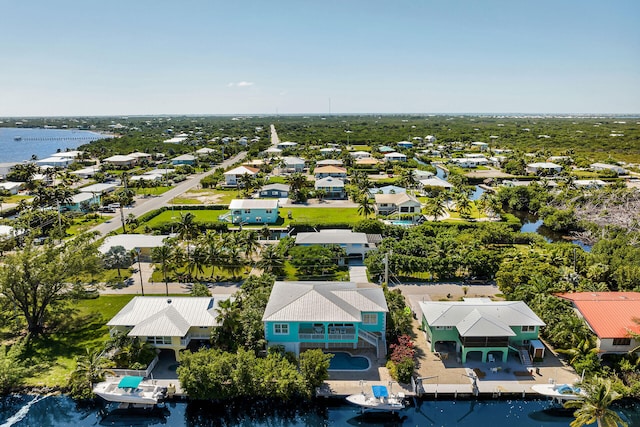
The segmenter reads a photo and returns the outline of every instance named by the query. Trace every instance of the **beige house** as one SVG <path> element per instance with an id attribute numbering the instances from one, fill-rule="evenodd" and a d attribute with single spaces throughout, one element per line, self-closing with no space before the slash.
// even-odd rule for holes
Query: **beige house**
<path id="1" fill-rule="evenodd" d="M 375 205 L 374 207 L 376 215 L 389 215 L 394 213 L 407 214 L 419 214 L 421 211 L 421 204 L 415 197 L 406 193 L 398 193 L 396 194 L 375 194 Z"/>

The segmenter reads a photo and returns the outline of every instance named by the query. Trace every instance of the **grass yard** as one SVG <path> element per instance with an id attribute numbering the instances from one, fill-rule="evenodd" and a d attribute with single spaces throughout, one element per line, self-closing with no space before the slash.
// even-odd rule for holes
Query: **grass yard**
<path id="1" fill-rule="evenodd" d="M 22 200 L 26 200 L 28 201 L 33 198 L 33 196 L 23 195 L 12 195 L 10 196 L 3 196 L 3 204 L 8 203 L 18 203 Z"/>
<path id="2" fill-rule="evenodd" d="M 205 283 L 210 282 L 210 278 L 213 276 L 212 280 L 217 282 L 234 281 L 248 277 L 248 276 L 251 271 L 252 267 L 248 266 L 243 267 L 235 276 L 226 269 L 217 267 L 212 269 L 213 268 L 208 266 L 204 268 L 202 273 L 198 272 L 194 272 L 194 278 L 197 283 L 199 281 Z M 152 283 L 164 283 L 162 272 L 160 268 L 156 267 L 153 272 L 151 278 Z M 176 282 L 177 280 L 176 274 L 172 272 L 167 272 L 167 278 L 169 282 Z"/>
<path id="3" fill-rule="evenodd" d="M 90 228 L 100 224 L 111 218 L 102 216 L 101 217 L 88 219 L 86 217 L 73 219 L 73 224 L 66 230 L 67 236 L 74 236 L 82 233 L 86 231 Z"/>
<path id="4" fill-rule="evenodd" d="M 74 313 L 63 325 L 59 325 L 59 331 L 34 340 L 28 352 L 28 356 L 32 358 L 39 366 L 34 375 L 26 380 L 26 384 L 32 386 L 63 386 L 67 384 L 69 376 L 75 368 L 75 357 L 85 354 L 87 348 L 92 349 L 101 347 L 109 338 L 106 322 L 110 319 L 132 299 L 135 295 L 103 295 L 98 298 L 78 301 L 73 306 Z"/>
<path id="5" fill-rule="evenodd" d="M 228 210 L 167 210 L 158 215 L 150 220 L 145 224 L 141 224 L 141 226 L 147 225 L 152 228 L 162 223 L 179 222 L 180 220 L 180 213 L 185 214 L 188 212 L 192 213 L 195 217 L 195 221 L 200 223 L 213 222 L 218 222 L 218 216 L 228 213 Z"/>
<path id="6" fill-rule="evenodd" d="M 148 195 L 157 196 L 162 194 L 168 191 L 173 187 L 170 186 L 157 186 L 159 187 L 133 188 L 133 189 L 136 195 Z"/>
<path id="7" fill-rule="evenodd" d="M 174 205 L 191 204 L 205 204 L 228 205 L 232 200 L 240 197 L 237 189 L 194 189 L 185 193 L 178 197 L 172 199 L 169 203 Z"/>

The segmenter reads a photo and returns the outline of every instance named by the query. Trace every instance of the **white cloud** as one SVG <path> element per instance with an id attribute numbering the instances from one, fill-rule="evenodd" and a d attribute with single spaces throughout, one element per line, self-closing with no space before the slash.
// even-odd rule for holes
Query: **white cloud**
<path id="1" fill-rule="evenodd" d="M 244 87 L 253 86 L 254 84 L 254 82 L 242 81 L 238 82 L 232 82 L 227 84 L 227 87 L 233 87 L 235 86 L 240 87 Z"/>

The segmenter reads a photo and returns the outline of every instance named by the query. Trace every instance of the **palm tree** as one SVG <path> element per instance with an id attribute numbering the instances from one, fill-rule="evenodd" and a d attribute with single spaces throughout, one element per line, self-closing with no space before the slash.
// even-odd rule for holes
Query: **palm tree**
<path id="1" fill-rule="evenodd" d="M 627 427 L 628 425 L 617 413 L 608 407 L 615 401 L 623 396 L 612 389 L 612 383 L 610 379 L 595 377 L 594 379 L 582 385 L 585 391 L 584 397 L 576 400 L 566 402 L 563 407 L 572 409 L 576 408 L 574 415 L 575 419 L 570 424 L 571 427 L 580 427 L 597 423 L 598 427 Z"/>
<path id="2" fill-rule="evenodd" d="M 410 189 L 414 188 L 417 183 L 414 173 L 415 172 L 411 169 L 406 168 L 401 170 L 400 183 L 408 189 Z"/>
<path id="3" fill-rule="evenodd" d="M 160 264 L 160 267 L 163 275 L 163 279 L 165 283 L 166 293 L 168 297 L 168 278 L 167 273 L 169 270 L 174 259 L 174 252 L 172 247 L 165 244 L 165 245 L 153 248 L 152 247 L 151 253 L 153 262 Z"/>
<path id="4" fill-rule="evenodd" d="M 215 344 L 226 350 L 231 350 L 237 342 L 236 333 L 240 326 L 240 314 L 238 308 L 232 299 L 222 299 L 218 305 L 218 315 L 216 319 L 219 324 L 219 327 L 215 328 L 213 339 Z"/>
<path id="5" fill-rule="evenodd" d="M 363 216 L 367 217 L 374 212 L 374 209 L 369 198 L 368 193 L 364 192 L 366 193 L 363 193 L 359 200 L 358 214 Z"/>
<path id="6" fill-rule="evenodd" d="M 190 212 L 185 213 L 187 214 L 180 213 L 180 219 L 177 225 L 177 234 L 180 239 L 187 241 L 187 250 L 189 241 L 193 239 L 197 231 L 197 226 L 195 222 L 195 215 Z"/>
<path id="7" fill-rule="evenodd" d="M 76 382 L 80 390 L 75 390 L 75 394 L 83 396 L 87 396 L 91 395 L 93 389 L 93 385 L 98 382 L 103 381 L 106 374 L 114 375 L 113 371 L 108 368 L 109 360 L 103 356 L 103 354 L 99 349 L 92 352 L 86 347 L 86 355 L 76 357 L 76 368 L 72 375 L 72 382 Z"/>
<path id="8" fill-rule="evenodd" d="M 261 254 L 261 258 L 256 265 L 257 267 L 261 269 L 266 273 L 273 274 L 277 276 L 282 274 L 284 267 L 285 262 L 285 258 L 275 245 L 268 245 Z"/>
<path id="9" fill-rule="evenodd" d="M 456 208 L 458 212 L 462 218 L 467 218 L 470 216 L 471 208 L 471 201 L 466 193 L 461 191 L 456 193 L 455 197 L 456 201 Z"/>
<path id="10" fill-rule="evenodd" d="M 258 232 L 251 230 L 246 230 L 241 232 L 239 238 L 239 242 L 240 246 L 246 257 L 250 260 L 257 251 L 259 247 L 258 236 Z"/>
<path id="11" fill-rule="evenodd" d="M 440 195 L 435 198 L 430 199 L 427 205 L 426 210 L 427 215 L 434 217 L 434 221 L 437 221 L 439 217 L 443 216 L 446 212 L 446 198 L 442 195 Z"/>
<path id="12" fill-rule="evenodd" d="M 296 196 L 301 190 L 307 186 L 307 178 L 303 173 L 297 172 L 286 177 L 285 180 L 286 184 L 288 184 L 290 188 L 290 192 L 293 193 L 295 200 Z"/>

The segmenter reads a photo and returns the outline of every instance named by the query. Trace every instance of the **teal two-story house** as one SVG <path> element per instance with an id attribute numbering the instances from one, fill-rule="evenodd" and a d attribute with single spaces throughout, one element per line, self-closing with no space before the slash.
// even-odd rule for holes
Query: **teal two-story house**
<path id="1" fill-rule="evenodd" d="M 233 199 L 229 206 L 229 212 L 219 216 L 219 221 L 224 222 L 229 222 L 233 224 L 273 224 L 277 222 L 279 213 L 279 204 L 277 199 Z"/>
<path id="2" fill-rule="evenodd" d="M 448 348 L 454 348 L 462 363 L 466 363 L 469 354 L 476 353 L 473 357 L 484 362 L 496 360 L 496 356 L 503 362 L 507 361 L 509 350 L 517 353 L 524 364 L 530 364 L 532 356 L 541 358 L 539 351 L 541 344 L 539 340 L 539 328 L 546 325 L 523 301 L 493 301 L 487 298 L 468 298 L 460 302 L 437 301 L 419 302 L 422 313 L 422 327 L 432 352 L 436 351 L 436 343 Z"/>
<path id="3" fill-rule="evenodd" d="M 370 284 L 358 284 L 351 282 L 275 282 L 263 318 L 266 339 L 269 346 L 281 346 L 297 355 L 308 349 L 319 348 L 329 350 L 372 349 L 377 352 L 377 357 L 384 357 L 386 353 L 386 340 L 385 335 L 387 306 L 383 291 L 380 287 Z"/>

